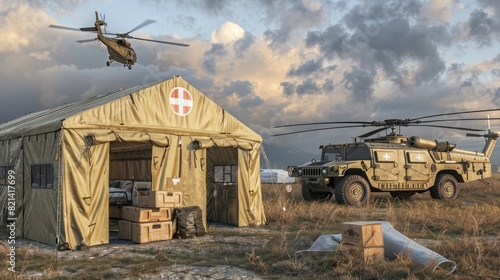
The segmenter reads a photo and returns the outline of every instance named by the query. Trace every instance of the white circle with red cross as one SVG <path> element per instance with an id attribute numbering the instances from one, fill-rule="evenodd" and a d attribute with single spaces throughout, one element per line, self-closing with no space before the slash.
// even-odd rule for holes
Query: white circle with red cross
<path id="1" fill-rule="evenodd" d="M 180 116 L 187 116 L 192 110 L 194 101 L 192 96 L 190 92 L 186 89 L 181 87 L 176 87 L 171 90 L 169 96 L 169 100 L 172 111 L 176 114 Z"/>

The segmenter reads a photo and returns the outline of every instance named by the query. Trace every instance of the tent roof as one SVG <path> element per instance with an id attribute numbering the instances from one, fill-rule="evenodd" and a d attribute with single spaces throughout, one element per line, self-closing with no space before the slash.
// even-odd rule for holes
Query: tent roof
<path id="1" fill-rule="evenodd" d="M 182 133 L 182 129 L 199 131 L 204 130 L 211 131 L 215 134 L 230 134 L 234 133 L 233 138 L 240 136 L 249 140 L 261 142 L 261 137 L 233 117 L 189 84 L 178 75 L 169 79 L 162 81 L 113 92 L 93 97 L 83 101 L 64 105 L 51 109 L 29 114 L 0 125 L 0 140 L 14 139 L 23 136 L 35 135 L 57 131 L 62 127 L 79 128 L 113 127 L 122 125 L 139 126 L 143 125 L 141 129 L 147 129 L 155 127 L 165 131 Z M 167 91 L 176 86 L 181 86 L 189 88 L 193 95 L 199 100 L 198 114 L 176 121 L 176 117 L 164 112 L 168 100 Z M 117 115 L 124 115 L 121 119 L 117 121 Z M 163 101 L 163 105 L 156 105 Z M 208 126 L 207 122 L 214 122 Z M 138 110 L 139 105 L 143 107 Z M 211 115 L 206 115 L 207 111 Z M 161 114 L 161 118 L 156 116 Z"/>
<path id="2" fill-rule="evenodd" d="M 129 89 L 116 91 L 106 94 L 95 96 L 82 101 L 63 105 L 54 108 L 28 114 L 0 125 L 0 140 L 14 139 L 23 136 L 33 135 L 47 133 L 56 131 L 60 129 L 63 120 L 78 113 L 120 98 L 131 94 L 143 88 L 150 86 L 152 85 L 150 84 L 139 87 L 134 87 Z"/>

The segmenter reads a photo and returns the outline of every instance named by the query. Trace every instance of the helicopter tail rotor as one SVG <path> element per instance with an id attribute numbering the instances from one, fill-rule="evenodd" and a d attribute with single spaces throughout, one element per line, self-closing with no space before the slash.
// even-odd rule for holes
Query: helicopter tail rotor
<path id="1" fill-rule="evenodd" d="M 104 34 L 107 34 L 107 23 L 105 19 L 105 14 L 101 13 L 99 13 L 100 18 L 101 20 L 104 24 L 103 23 L 104 29 L 103 27 L 104 31 Z"/>

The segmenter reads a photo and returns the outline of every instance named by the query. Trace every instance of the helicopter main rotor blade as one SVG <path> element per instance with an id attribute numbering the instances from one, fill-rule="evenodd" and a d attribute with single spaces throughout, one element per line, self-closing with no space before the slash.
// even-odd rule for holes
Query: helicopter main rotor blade
<path id="1" fill-rule="evenodd" d="M 276 126 L 273 128 L 281 128 L 288 127 L 301 126 L 316 125 L 335 124 L 362 124 L 371 125 L 372 123 L 373 122 L 359 121 L 333 121 L 331 122 L 322 122 L 308 123 L 304 123 L 285 125 Z"/>
<path id="2" fill-rule="evenodd" d="M 144 27 L 148 25 L 157 22 L 154 20 L 148 19 L 146 20 L 131 30 L 123 34 L 126 35 L 127 35 L 132 32 Z"/>
<path id="3" fill-rule="evenodd" d="M 439 114 L 426 116 L 420 117 L 413 119 L 408 120 L 412 122 L 414 121 L 419 120 L 426 118 L 429 118 L 441 116 L 453 115 L 470 113 L 489 112 L 496 111 L 500 111 L 500 109 L 496 108 L 498 109 L 488 109 L 478 110 L 466 111 L 447 113 Z"/>
<path id="4" fill-rule="evenodd" d="M 432 127 L 439 128 L 454 129 L 468 131 L 485 131 L 482 129 L 468 128 L 462 127 L 444 126 L 436 125 L 432 125 L 418 124 L 416 125 L 410 124 L 408 125 L 413 127 L 417 126 Z"/>
<path id="5" fill-rule="evenodd" d="M 62 26 L 56 25 L 49 25 L 49 28 L 61 29 L 65 30 L 76 31 L 80 32 L 81 30 L 77 28 L 69 27 Z"/>
<path id="6" fill-rule="evenodd" d="M 271 135 L 274 136 L 280 136 L 294 134 L 300 133 L 317 131 L 324 130 L 337 129 L 346 128 L 363 127 L 362 125 L 353 125 L 349 126 L 332 127 L 322 128 L 313 129 L 298 131 L 283 133 Z"/>
<path id="7" fill-rule="evenodd" d="M 432 120 L 420 121 L 418 120 L 414 122 L 410 122 L 412 123 L 419 124 L 424 123 L 437 122 L 456 121 L 468 121 L 487 120 L 500 120 L 500 118 L 456 118 L 452 119 L 444 119 Z"/>
<path id="8" fill-rule="evenodd" d="M 476 134 L 472 133 L 466 133 L 466 137 L 484 137 L 485 135 Z"/>
<path id="9" fill-rule="evenodd" d="M 79 43 L 84 43 L 96 41 L 98 39 L 96 38 L 92 39 L 90 39 L 80 40 L 75 41 Z"/>
<path id="10" fill-rule="evenodd" d="M 134 39 L 139 40 L 153 42 L 167 44 L 175 45 L 184 47 L 191 46 L 188 44 L 178 43 L 166 41 L 162 41 L 158 40 L 147 39 L 135 37 L 130 36 L 127 38 L 132 39 Z"/>

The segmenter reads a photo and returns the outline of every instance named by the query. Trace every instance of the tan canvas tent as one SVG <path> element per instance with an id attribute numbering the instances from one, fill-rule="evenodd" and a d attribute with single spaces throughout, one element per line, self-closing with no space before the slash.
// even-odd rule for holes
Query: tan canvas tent
<path id="1" fill-rule="evenodd" d="M 109 184 L 112 179 L 151 181 L 153 190 L 165 190 L 170 178 L 180 178 L 184 206 L 198 205 L 202 210 L 205 220 L 243 226 L 264 224 L 266 220 L 263 208 L 260 180 L 260 156 L 261 137 L 239 121 L 180 77 L 174 77 L 165 81 L 94 97 L 85 101 L 31 114 L 0 125 L 0 196 L 3 222 L 16 217 L 16 236 L 55 245 L 67 243 L 71 249 L 85 243 L 90 246 L 109 243 Z M 9 171 L 15 171 L 15 212 L 8 212 L 9 198 L 14 196 L 8 190 L 6 177 Z"/>

